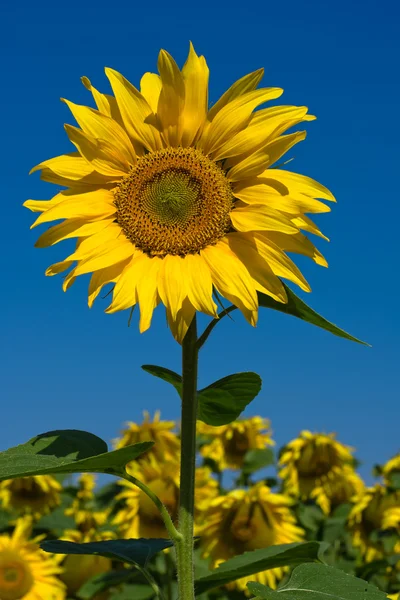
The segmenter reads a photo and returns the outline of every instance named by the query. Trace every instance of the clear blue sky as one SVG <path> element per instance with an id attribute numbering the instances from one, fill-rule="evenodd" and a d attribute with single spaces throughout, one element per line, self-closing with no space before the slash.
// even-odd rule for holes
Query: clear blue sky
<path id="1" fill-rule="evenodd" d="M 338 200 L 331 213 L 317 219 L 332 242 L 319 244 L 331 266 L 326 270 L 307 260 L 298 261 L 314 291 L 305 299 L 324 316 L 374 345 L 372 350 L 340 339 L 294 319 L 269 311 L 261 312 L 258 329 L 253 330 L 238 313 L 220 323 L 200 359 L 200 386 L 239 370 L 254 370 L 263 377 L 263 390 L 245 413 L 270 417 L 278 446 L 291 439 L 303 428 L 337 432 L 339 439 L 356 447 L 365 477 L 374 462 L 384 462 L 399 449 L 399 276 L 398 227 L 400 212 L 398 177 L 400 153 L 398 8 L 394 0 L 367 0 L 358 6 L 343 0 L 334 2 L 306 1 L 233 3 L 150 2 L 21 2 L 8 2 L 0 18 L 1 73 L 2 257 L 1 331 L 2 335 L 0 448 L 23 442 L 37 433 L 56 428 L 83 428 L 109 440 L 115 436 L 124 420 L 140 420 L 142 409 L 161 410 L 165 418 L 179 418 L 179 404 L 173 388 L 141 371 L 140 364 L 153 363 L 180 370 L 180 349 L 165 326 L 163 310 L 159 308 L 150 331 L 140 336 L 135 317 L 131 329 L 127 329 L 127 313 L 106 316 L 104 299 L 89 311 L 86 298 L 88 280 L 83 278 L 65 295 L 61 288 L 62 278 L 44 278 L 45 267 L 67 256 L 71 246 L 65 242 L 46 250 L 33 249 L 38 230 L 29 231 L 34 216 L 21 206 L 26 198 L 47 199 L 56 193 L 55 186 L 41 182 L 37 174 L 28 177 L 28 170 L 40 161 L 71 150 L 62 123 L 73 122 L 60 96 L 83 104 L 91 97 L 79 81 L 84 74 L 103 91 L 107 84 L 102 67 L 117 68 L 137 86 L 143 71 L 155 70 L 159 48 L 167 49 L 182 65 L 191 39 L 198 53 L 206 56 L 211 72 L 210 99 L 213 103 L 234 80 L 264 65 L 266 71 L 263 85 L 284 87 L 283 104 L 307 105 L 319 120 L 308 125 L 308 139 L 296 147 L 296 158 L 289 168 L 316 178 L 332 189 Z"/>

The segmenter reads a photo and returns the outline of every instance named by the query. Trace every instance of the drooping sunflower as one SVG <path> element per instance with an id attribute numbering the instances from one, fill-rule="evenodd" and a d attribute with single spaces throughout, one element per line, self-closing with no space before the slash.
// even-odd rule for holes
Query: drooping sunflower
<path id="1" fill-rule="evenodd" d="M 38 542 L 42 540 L 44 535 L 30 540 L 31 530 L 31 519 L 27 518 L 18 519 L 12 535 L 0 534 L 0 600 L 64 600 L 66 594 L 65 587 L 58 577 L 62 570 L 57 561 L 39 548 Z"/>
<path id="2" fill-rule="evenodd" d="M 201 512 L 205 510 L 211 501 L 219 495 L 219 486 L 217 481 L 213 478 L 211 469 L 207 467 L 200 467 L 195 469 L 195 520 L 197 520 Z"/>
<path id="3" fill-rule="evenodd" d="M 286 495 L 272 493 L 266 485 L 259 483 L 247 491 L 243 490 L 235 490 L 210 502 L 204 513 L 204 521 L 197 531 L 203 551 L 203 557 L 211 559 L 211 568 L 215 568 L 223 562 L 235 556 L 245 552 L 275 545 L 302 541 L 304 534 L 303 530 L 297 526 L 295 518 L 290 508 L 294 501 Z M 231 588 L 236 588 L 243 591 L 247 594 L 246 582 L 257 581 L 274 589 L 285 572 L 286 568 L 275 568 L 242 578 L 227 586 Z"/>
<path id="4" fill-rule="evenodd" d="M 61 484 L 52 475 L 39 475 L 7 480 L 0 482 L 0 503 L 3 508 L 7 510 L 14 510 L 20 515 L 29 514 L 38 519 L 41 515 L 48 513 L 60 504 L 61 500 L 60 495 L 62 488 Z"/>
<path id="5" fill-rule="evenodd" d="M 363 491 L 364 483 L 354 469 L 353 449 L 337 441 L 334 434 L 311 433 L 310 431 L 302 431 L 298 437 L 285 446 L 282 452 L 279 463 L 281 467 L 279 474 L 283 481 L 283 488 L 284 492 L 302 500 L 313 499 L 325 514 L 329 514 L 332 508 L 351 499 L 354 495 Z"/>
<path id="6" fill-rule="evenodd" d="M 123 447 L 145 441 L 153 441 L 154 445 L 148 452 L 154 453 L 157 458 L 164 461 L 177 460 L 180 452 L 180 442 L 176 434 L 172 431 L 176 426 L 175 422 L 171 421 L 160 421 L 160 411 L 156 411 L 152 422 L 148 411 L 143 411 L 144 421 L 140 424 L 129 422 L 126 423 L 127 427 L 121 431 L 121 437 L 114 440 L 114 445 L 117 449 Z"/>
<path id="7" fill-rule="evenodd" d="M 365 561 L 369 562 L 381 559 L 387 552 L 384 542 L 388 532 L 397 535 L 400 540 L 400 491 L 391 491 L 387 488 L 379 484 L 369 488 L 354 498 L 354 505 L 349 515 L 348 522 L 348 527 L 352 535 L 353 545 L 359 549 Z M 400 541 L 393 548 L 394 553 L 400 552 Z"/>
<path id="8" fill-rule="evenodd" d="M 328 212 L 330 207 L 315 198 L 335 201 L 329 189 L 306 176 L 280 169 L 278 163 L 282 156 L 307 136 L 305 131 L 285 134 L 292 126 L 314 119 L 305 106 L 274 106 L 257 110 L 262 105 L 279 97 L 283 90 L 279 88 L 257 88 L 264 72 L 260 69 L 237 80 L 212 107 L 208 107 L 208 68 L 205 60 L 191 46 L 182 70 L 165 50 L 161 50 L 158 60 L 159 74 L 145 73 L 140 81 L 140 92 L 116 70 L 105 69 L 114 95 L 100 93 L 86 77 L 81 80 L 93 96 L 97 110 L 64 100 L 80 127 L 65 125 L 66 133 L 77 151 L 43 161 L 31 171 L 40 170 L 42 179 L 66 188 L 48 201 L 27 200 L 24 206 L 40 214 L 33 226 L 64 219 L 41 235 L 36 244 L 42 248 L 68 238 L 77 238 L 76 250 L 62 261 L 48 267 L 46 275 L 55 275 L 73 267 L 62 284 L 65 291 L 79 275 L 92 273 L 87 300 L 90 307 L 105 284 L 114 283 L 112 302 L 105 312 L 110 313 L 140 305 L 140 332 L 149 328 L 154 309 L 160 302 L 165 305 L 169 324 L 176 339 L 181 342 L 196 310 L 216 317 L 218 308 L 212 295 L 217 292 L 238 307 L 252 325 L 256 325 L 258 312 L 257 290 L 284 304 L 288 298 L 279 278 L 284 277 L 310 292 L 308 283 L 286 252 L 308 255 L 318 264 L 327 266 L 325 259 L 301 231 L 323 235 L 307 214 Z"/>
<path id="9" fill-rule="evenodd" d="M 137 538 L 141 537 L 150 538 L 167 538 L 168 534 L 161 516 L 157 508 L 149 497 L 136 486 L 122 479 L 119 483 L 123 489 L 116 497 L 116 501 L 123 501 L 123 505 L 118 511 L 113 521 L 125 538 Z M 171 461 L 165 463 L 157 460 L 153 454 L 148 454 L 140 463 L 134 462 L 130 463 L 127 468 L 128 472 L 144 483 L 157 495 L 167 508 L 173 520 L 177 520 L 177 515 L 179 496 L 179 463 Z"/>
<path id="10" fill-rule="evenodd" d="M 150 498 L 136 486 L 127 481 L 123 480 L 119 482 L 123 489 L 115 498 L 123 503 L 116 514 L 113 522 L 125 538 L 134 537 L 160 538 L 169 537 L 161 516 L 158 510 Z M 151 453 L 139 462 L 132 462 L 127 468 L 129 473 L 143 482 L 157 495 L 167 508 L 174 522 L 177 518 L 180 483 L 179 462 L 170 461 L 165 463 L 157 460 Z M 195 518 L 196 522 L 202 519 L 203 512 L 209 502 L 218 495 L 218 482 L 212 477 L 211 470 L 205 467 L 195 469 Z"/>
<path id="11" fill-rule="evenodd" d="M 382 467 L 382 474 L 384 478 L 386 484 L 390 484 L 390 481 L 393 475 L 400 476 L 400 453 L 398 453 L 385 463 Z"/>
<path id="12" fill-rule="evenodd" d="M 255 416 L 248 419 L 238 420 L 227 425 L 216 427 L 209 426 L 200 421 L 197 424 L 197 433 L 210 440 L 210 443 L 206 443 L 201 446 L 200 452 L 204 458 L 212 459 L 221 471 L 228 468 L 235 469 L 240 469 L 243 464 L 243 460 L 246 454 L 249 450 L 266 448 L 268 446 L 273 446 L 274 442 L 271 438 L 270 424 L 268 420 L 259 416 Z"/>
<path id="13" fill-rule="evenodd" d="M 103 510 L 99 510 L 96 504 L 94 491 L 96 484 L 96 480 L 93 474 L 84 473 L 80 476 L 78 482 L 79 487 L 76 496 L 73 500 L 71 505 L 64 510 L 65 514 L 74 518 L 78 532 L 86 533 L 92 530 L 96 530 L 105 524 L 110 513 L 109 509 Z"/>
<path id="14" fill-rule="evenodd" d="M 112 569 L 112 562 L 110 558 L 96 555 L 75 555 L 71 554 L 66 556 L 62 564 L 63 568 L 61 576 L 61 580 L 66 584 L 68 593 L 74 595 L 85 582 L 92 577 L 108 572 Z M 108 531 L 104 531 L 100 532 L 93 530 L 84 533 L 74 530 L 66 530 L 62 538 L 64 540 L 71 541 L 77 543 L 83 543 L 115 539 L 115 533 Z M 93 600 L 102 600 L 103 596 L 97 594 Z"/>

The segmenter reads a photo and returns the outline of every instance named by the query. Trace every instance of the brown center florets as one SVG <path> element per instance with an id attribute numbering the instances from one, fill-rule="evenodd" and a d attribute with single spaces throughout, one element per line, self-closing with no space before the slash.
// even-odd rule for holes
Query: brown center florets
<path id="1" fill-rule="evenodd" d="M 119 185 L 115 193 L 115 202 L 117 209 L 117 221 L 127 237 L 138 248 L 149 255 L 163 257 L 168 254 L 183 256 L 190 253 L 196 253 L 210 244 L 214 244 L 226 234 L 230 226 L 229 214 L 233 204 L 233 196 L 231 187 L 222 169 L 199 151 L 193 148 L 167 148 L 147 155 L 141 158 Z"/>

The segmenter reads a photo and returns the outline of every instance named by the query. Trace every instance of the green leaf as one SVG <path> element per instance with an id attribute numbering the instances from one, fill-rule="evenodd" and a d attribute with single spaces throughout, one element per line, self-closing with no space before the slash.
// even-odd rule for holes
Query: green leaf
<path id="1" fill-rule="evenodd" d="M 217 381 L 198 392 L 199 406 L 198 419 L 209 425 L 216 426 L 228 424 L 237 419 L 246 406 L 255 398 L 261 389 L 261 378 L 256 373 L 250 372 L 244 372 L 227 376 Z"/>
<path id="2" fill-rule="evenodd" d="M 367 600 L 386 600 L 386 594 L 365 581 L 347 574 L 339 570 L 329 566 L 318 564 L 301 564 L 294 569 L 287 583 L 279 589 L 275 591 L 261 584 L 254 582 L 248 583 L 248 587 L 252 594 L 264 600 Z"/>
<path id="3" fill-rule="evenodd" d="M 142 369 L 150 374 L 163 380 L 171 384 L 175 388 L 181 398 L 182 390 L 182 377 L 178 374 L 173 371 L 166 368 L 154 365 L 142 365 Z"/>
<path id="4" fill-rule="evenodd" d="M 313 532 L 317 532 L 321 524 L 324 519 L 324 515 L 322 511 L 319 507 L 312 504 L 300 504 L 297 509 L 297 516 L 299 521 L 302 526 L 309 530 Z"/>
<path id="5" fill-rule="evenodd" d="M 155 597 L 155 593 L 152 588 L 148 585 L 140 584 L 135 585 L 124 585 L 122 589 L 118 590 L 111 594 L 108 600 L 149 600 Z"/>
<path id="6" fill-rule="evenodd" d="M 22 444 L 0 453 L 0 481 L 19 477 L 52 473 L 71 473 L 96 472 L 120 475 L 124 470 L 125 465 L 150 448 L 154 442 L 144 442 L 109 452 L 107 452 L 107 443 L 95 435 L 87 432 L 76 430 L 57 430 L 41 434 Z"/>
<path id="7" fill-rule="evenodd" d="M 244 372 L 227 376 L 217 381 L 198 392 L 199 409 L 198 414 L 198 419 L 210 425 L 218 426 L 227 424 L 237 419 L 246 406 L 256 397 L 261 388 L 261 379 L 256 373 L 248 372 Z M 181 397 L 182 391 L 182 377 L 178 374 L 168 369 L 154 365 L 143 365 L 142 368 L 147 372 L 171 384 L 176 390 Z"/>
<path id="8" fill-rule="evenodd" d="M 388 480 L 388 485 L 395 490 L 400 490 L 400 472 L 393 471 L 395 472 L 390 473 L 387 478 Z"/>
<path id="9" fill-rule="evenodd" d="M 244 458 L 243 463 L 242 470 L 244 474 L 249 475 L 257 471 L 270 465 L 274 464 L 275 460 L 274 453 L 271 448 L 266 448 L 262 449 L 254 449 L 247 452 Z"/>
<path id="10" fill-rule="evenodd" d="M 200 594 L 211 589 L 228 583 L 238 579 L 265 570 L 290 565 L 295 565 L 306 562 L 313 562 L 322 561 L 322 554 L 327 549 L 327 544 L 313 541 L 312 542 L 278 545 L 245 553 L 235 557 L 223 563 L 209 575 L 197 579 L 195 583 L 196 594 Z"/>
<path id="11" fill-rule="evenodd" d="M 10 512 L 0 509 L 0 530 L 6 529 L 8 527 L 15 517 Z"/>
<path id="12" fill-rule="evenodd" d="M 119 587 L 124 583 L 130 580 L 132 580 L 139 575 L 139 571 L 135 568 L 125 569 L 112 571 L 102 574 L 95 575 L 86 581 L 77 592 L 77 597 L 81 600 L 91 600 L 92 598 L 113 587 Z"/>
<path id="13" fill-rule="evenodd" d="M 39 521 L 35 523 L 35 529 L 44 530 L 48 530 L 52 531 L 56 535 L 60 535 L 67 529 L 75 529 L 76 525 L 74 518 L 69 516 L 65 515 L 65 509 L 60 507 L 52 511 L 52 512 L 41 517 Z"/>
<path id="14" fill-rule="evenodd" d="M 312 309 L 304 302 L 287 286 L 282 282 L 287 294 L 288 302 L 285 304 L 275 301 L 270 297 L 258 291 L 258 299 L 260 307 L 270 308 L 296 317 L 316 326 L 326 330 L 335 335 L 367 346 L 370 345 L 352 336 L 340 328 L 328 321 Z"/>
<path id="15" fill-rule="evenodd" d="M 97 542 L 77 543 L 60 540 L 47 540 L 40 543 L 41 548 L 47 552 L 58 554 L 99 555 L 129 563 L 144 566 L 151 557 L 158 552 L 172 546 L 173 542 L 167 539 L 150 539 L 141 538 L 137 539 L 127 539 L 109 540 Z"/>

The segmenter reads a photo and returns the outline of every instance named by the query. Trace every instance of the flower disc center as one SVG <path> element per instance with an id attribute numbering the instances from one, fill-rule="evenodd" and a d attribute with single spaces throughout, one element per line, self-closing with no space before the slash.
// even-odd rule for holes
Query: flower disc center
<path id="1" fill-rule="evenodd" d="M 33 578 L 27 564 L 19 557 L 12 554 L 12 552 L 9 556 L 7 552 L 3 552 L 0 556 L 0 596 L 1 600 L 18 600 L 27 594 L 30 590 L 33 584 Z"/>
<path id="2" fill-rule="evenodd" d="M 229 214 L 233 203 L 233 197 L 231 187 L 222 170 L 218 165 L 194 148 L 168 148 L 147 155 L 141 158 L 119 185 L 115 193 L 115 203 L 117 207 L 117 221 L 127 237 L 138 248 L 149 255 L 162 257 L 168 254 L 183 256 L 190 253 L 196 253 L 208 245 L 214 244 L 226 234 L 230 226 Z"/>

